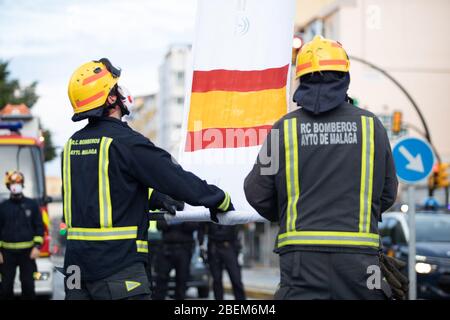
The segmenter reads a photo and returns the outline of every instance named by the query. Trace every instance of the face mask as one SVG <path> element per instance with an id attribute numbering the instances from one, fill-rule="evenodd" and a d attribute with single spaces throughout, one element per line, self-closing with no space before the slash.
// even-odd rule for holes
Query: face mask
<path id="1" fill-rule="evenodd" d="M 127 115 L 131 113 L 134 106 L 134 98 L 131 94 L 128 89 L 122 86 L 118 86 L 117 90 L 119 94 L 119 97 L 123 106 L 123 107 L 129 112 L 124 114 Z"/>
<path id="2" fill-rule="evenodd" d="M 23 191 L 23 186 L 20 184 L 11 184 L 10 186 L 10 190 L 13 195 L 17 195 L 22 193 Z"/>

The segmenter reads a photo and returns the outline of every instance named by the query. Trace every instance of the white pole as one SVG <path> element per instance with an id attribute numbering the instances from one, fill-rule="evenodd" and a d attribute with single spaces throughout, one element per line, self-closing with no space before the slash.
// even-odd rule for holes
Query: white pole
<path id="1" fill-rule="evenodd" d="M 218 224 L 227 225 L 246 224 L 252 222 L 269 222 L 267 220 L 255 212 L 239 211 L 229 211 L 231 212 L 217 214 Z M 207 222 L 211 221 L 210 214 L 208 209 L 203 208 L 201 209 L 196 209 L 185 211 L 177 211 L 176 215 L 172 216 L 168 214 L 160 215 L 156 215 L 168 222 Z M 150 220 L 155 220 L 155 217 L 151 217 Z"/>
<path id="2" fill-rule="evenodd" d="M 415 212 L 416 214 L 415 205 L 415 186 L 411 184 L 408 188 L 409 208 L 408 206 L 409 236 L 409 248 L 408 263 L 409 287 L 409 300 L 415 300 L 417 291 L 416 286 L 416 272 L 415 268 L 416 262 L 416 233 Z"/>

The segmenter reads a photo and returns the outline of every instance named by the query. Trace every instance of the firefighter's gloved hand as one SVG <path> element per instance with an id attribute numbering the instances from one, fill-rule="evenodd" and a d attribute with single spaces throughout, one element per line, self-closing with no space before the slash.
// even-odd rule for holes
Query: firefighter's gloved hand
<path id="1" fill-rule="evenodd" d="M 174 215 L 176 214 L 176 211 L 182 211 L 184 208 L 184 202 L 176 200 L 167 195 L 160 193 L 158 193 L 156 198 L 155 201 L 155 205 L 159 208 L 167 211 L 169 214 Z"/>
<path id="2" fill-rule="evenodd" d="M 217 223 L 219 222 L 217 216 L 218 213 L 225 213 L 229 211 L 233 211 L 234 207 L 231 201 L 230 195 L 229 194 L 225 192 L 225 196 L 223 200 L 219 205 L 218 207 L 214 208 L 209 208 L 210 213 L 210 217 L 213 222 Z"/>
<path id="3" fill-rule="evenodd" d="M 383 253 L 380 256 L 380 262 L 381 270 L 392 291 L 394 298 L 400 300 L 404 300 L 407 295 L 409 287 L 409 282 L 408 278 L 403 275 L 400 271 L 406 266 L 406 263 L 393 257 L 389 257 Z"/>

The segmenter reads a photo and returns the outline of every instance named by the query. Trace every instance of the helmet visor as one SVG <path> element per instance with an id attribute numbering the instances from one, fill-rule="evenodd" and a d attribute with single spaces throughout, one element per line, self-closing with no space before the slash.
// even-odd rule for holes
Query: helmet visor
<path id="1" fill-rule="evenodd" d="M 99 60 L 93 62 L 99 62 L 105 65 L 106 69 L 111 73 L 114 78 L 119 78 L 121 74 L 121 69 L 112 65 L 112 63 L 106 58 L 102 58 Z"/>

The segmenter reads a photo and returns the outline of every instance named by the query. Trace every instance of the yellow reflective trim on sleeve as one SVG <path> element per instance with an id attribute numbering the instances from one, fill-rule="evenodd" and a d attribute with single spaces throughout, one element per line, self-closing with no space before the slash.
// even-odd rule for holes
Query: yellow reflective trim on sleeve
<path id="1" fill-rule="evenodd" d="M 147 253 L 149 252 L 148 247 L 148 241 L 138 240 L 136 240 L 137 252 L 143 253 Z"/>
<path id="2" fill-rule="evenodd" d="M 37 243 L 42 244 L 43 242 L 43 237 L 41 236 L 35 236 L 33 239 L 34 242 Z"/>
<path id="3" fill-rule="evenodd" d="M 109 148 L 111 143 L 113 139 L 105 137 L 102 137 L 99 149 L 100 149 L 99 158 L 98 171 L 99 191 L 99 195 L 100 227 L 112 227 L 112 211 L 110 191 L 109 172 L 108 174 L 109 162 Z"/>
<path id="4" fill-rule="evenodd" d="M 218 209 L 224 211 L 226 211 L 228 209 L 230 202 L 230 196 L 226 191 L 225 193 L 225 197 L 221 204 L 219 205 Z"/>
<path id="5" fill-rule="evenodd" d="M 26 242 L 4 242 L 2 243 L 2 247 L 5 249 L 9 249 L 16 250 L 32 248 L 34 246 L 34 242 L 32 241 L 28 241 Z"/>
<path id="6" fill-rule="evenodd" d="M 70 157 L 72 140 L 69 139 L 64 148 L 63 161 L 63 186 L 64 198 L 63 196 L 64 204 L 64 209 L 63 207 L 65 223 L 69 228 L 71 225 L 71 215 L 72 217 L 71 211 L 72 207 L 71 198 L 71 159 Z"/>

